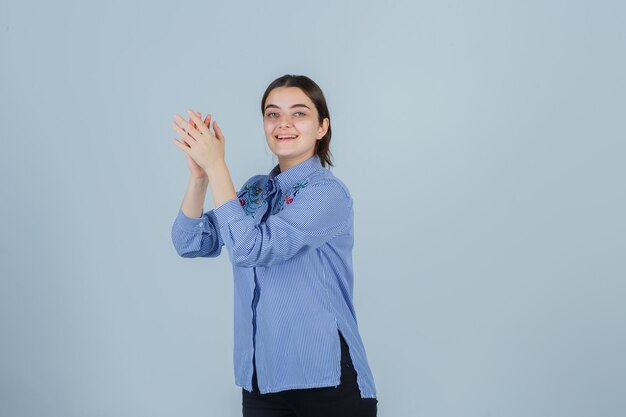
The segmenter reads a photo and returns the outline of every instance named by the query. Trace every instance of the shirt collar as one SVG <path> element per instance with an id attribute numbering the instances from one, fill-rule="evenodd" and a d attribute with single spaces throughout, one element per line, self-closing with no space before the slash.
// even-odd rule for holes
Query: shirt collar
<path id="1" fill-rule="evenodd" d="M 280 173 L 280 165 L 278 164 L 270 171 L 269 180 L 274 180 L 282 190 L 286 191 L 318 169 L 322 167 L 318 154 L 314 154 L 312 157 Z"/>

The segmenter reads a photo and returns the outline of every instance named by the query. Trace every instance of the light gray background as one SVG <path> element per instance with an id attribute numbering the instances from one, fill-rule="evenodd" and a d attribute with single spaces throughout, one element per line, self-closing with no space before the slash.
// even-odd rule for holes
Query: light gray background
<path id="1" fill-rule="evenodd" d="M 626 414 L 625 191 L 626 5 L 618 1 L 272 2 L 108 2 L 1 1 L 1 96 L 0 389 L 1 417 L 44 416 L 241 416 L 241 390 L 234 385 L 232 358 L 232 274 L 227 255 L 216 259 L 184 259 L 176 256 L 169 231 L 184 194 L 188 172 L 182 152 L 171 143 L 173 115 L 189 108 L 212 113 L 226 134 L 226 158 L 236 187 L 253 174 L 266 173 L 278 162 L 265 143 L 260 108 L 261 93 L 272 80 L 286 73 L 309 75 L 324 89 L 331 111 L 336 175 L 349 186 L 355 203 L 355 304 L 361 332 L 378 389 L 379 416 L 480 417 L 622 416 Z M 215 207 L 209 191 L 205 210 Z"/>

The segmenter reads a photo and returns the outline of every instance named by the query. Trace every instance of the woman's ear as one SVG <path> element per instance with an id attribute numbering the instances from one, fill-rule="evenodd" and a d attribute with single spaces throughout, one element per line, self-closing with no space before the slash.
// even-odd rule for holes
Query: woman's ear
<path id="1" fill-rule="evenodd" d="M 324 137 L 324 136 L 327 132 L 329 125 L 329 118 L 324 118 L 322 124 L 319 128 L 320 136 L 316 139 L 320 139 Z"/>

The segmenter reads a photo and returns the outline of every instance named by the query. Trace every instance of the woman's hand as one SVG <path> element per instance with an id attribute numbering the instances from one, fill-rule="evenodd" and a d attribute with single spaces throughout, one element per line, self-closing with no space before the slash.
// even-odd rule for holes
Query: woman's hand
<path id="1" fill-rule="evenodd" d="M 202 123 L 201 114 L 188 110 L 190 118 L 189 122 L 185 121 L 181 116 L 175 114 L 175 120 L 182 128 L 178 126 L 174 121 L 172 124 L 173 128 L 178 132 L 182 142 L 172 138 L 172 142 L 184 152 L 188 162 L 189 167 L 193 176 L 197 178 L 205 178 L 207 168 L 225 159 L 225 139 L 221 130 L 215 121 L 213 121 L 213 128 L 215 135 L 209 130 L 211 118 L 210 113 Z"/>
<path id="2" fill-rule="evenodd" d="M 192 178 L 200 180 L 208 180 L 208 176 L 205 170 L 200 166 L 185 152 L 183 152 L 184 157 L 185 156 Z M 204 122 L 205 125 L 208 126 L 210 125 L 210 120 L 211 116 L 207 115 Z M 194 127 L 196 127 L 195 123 L 190 117 L 188 122 L 193 123 Z M 197 112 L 198 117 L 201 118 L 202 117 L 200 112 Z M 174 142 L 179 143 L 176 139 L 173 139 Z M 186 143 L 184 146 L 188 146 Z"/>

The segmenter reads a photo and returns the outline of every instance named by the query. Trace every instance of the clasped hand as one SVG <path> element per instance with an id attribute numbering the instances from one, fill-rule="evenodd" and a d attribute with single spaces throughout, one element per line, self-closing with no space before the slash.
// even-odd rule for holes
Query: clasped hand
<path id="1" fill-rule="evenodd" d="M 174 144 L 192 158 L 195 163 L 205 171 L 211 166 L 224 160 L 225 156 L 225 139 L 221 130 L 214 120 L 213 125 L 214 134 L 209 130 L 211 119 L 211 114 L 207 115 L 204 122 L 202 121 L 201 114 L 188 110 L 190 118 L 189 122 L 177 114 L 173 117 L 176 121 L 172 122 L 172 126 L 178 133 L 182 141 L 172 139 Z"/>

